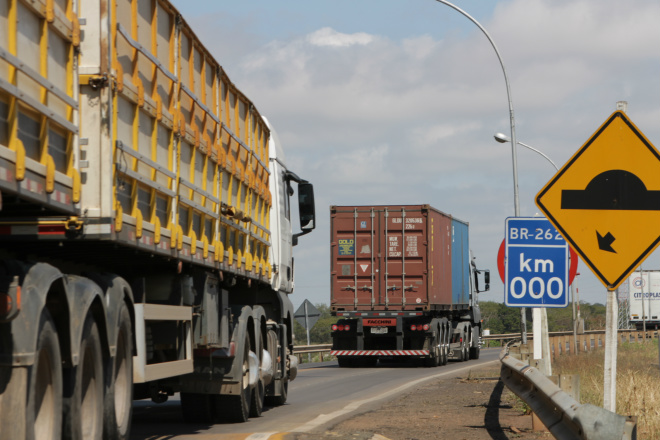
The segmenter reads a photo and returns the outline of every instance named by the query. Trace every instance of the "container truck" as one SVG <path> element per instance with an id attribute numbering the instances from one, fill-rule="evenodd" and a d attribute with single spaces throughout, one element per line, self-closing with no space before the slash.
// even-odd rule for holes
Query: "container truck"
<path id="1" fill-rule="evenodd" d="M 643 330 L 645 326 L 646 330 L 658 329 L 660 326 L 660 271 L 656 270 L 635 272 L 628 278 L 629 290 L 629 302 L 630 306 L 629 319 L 630 324 L 635 326 L 636 330 Z"/>
<path id="2" fill-rule="evenodd" d="M 128 439 L 133 399 L 149 398 L 160 403 L 178 391 L 184 418 L 191 421 L 242 420 L 261 414 L 264 402 L 275 405 L 286 402 L 289 381 L 295 379 L 297 362 L 292 350 L 293 245 L 315 226 L 313 186 L 288 169 L 272 128 L 250 100 L 239 90 L 175 8 L 165 0 L 0 0 L 0 439 Z M 290 213 L 296 190 L 299 209 L 299 228 Z"/>
<path id="3" fill-rule="evenodd" d="M 427 205 L 391 205 L 387 206 L 331 206 L 331 313 L 339 319 L 332 329 L 332 354 L 337 356 L 339 366 L 373 366 L 381 359 L 405 359 L 433 366 L 446 364 L 449 359 L 461 361 L 478 358 L 480 353 L 481 319 L 477 293 L 489 290 L 490 274 L 488 270 L 478 270 L 469 252 L 468 224 Z"/>

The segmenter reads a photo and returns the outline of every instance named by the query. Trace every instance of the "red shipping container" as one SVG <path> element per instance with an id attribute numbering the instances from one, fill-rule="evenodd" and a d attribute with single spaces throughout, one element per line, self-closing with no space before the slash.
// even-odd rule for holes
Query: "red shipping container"
<path id="1" fill-rule="evenodd" d="M 467 307 L 468 293 L 461 291 L 469 288 L 469 276 L 463 264 L 456 264 L 452 274 L 452 246 L 457 253 L 467 251 L 466 243 L 459 246 L 452 245 L 455 226 L 464 231 L 467 240 L 467 224 L 457 220 L 427 205 L 393 205 L 387 206 L 331 206 L 331 306 L 333 311 L 377 311 L 408 310 L 412 311 L 447 310 Z M 458 261 L 469 261 L 466 255 Z M 461 289 L 457 296 L 456 288 Z"/>

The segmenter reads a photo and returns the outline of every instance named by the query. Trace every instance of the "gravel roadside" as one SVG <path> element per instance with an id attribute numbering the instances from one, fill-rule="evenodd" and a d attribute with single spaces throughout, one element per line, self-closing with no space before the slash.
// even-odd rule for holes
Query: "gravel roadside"
<path id="1" fill-rule="evenodd" d="M 521 440 L 550 439 L 554 438 L 548 433 L 532 431 L 531 415 L 522 414 L 522 403 L 499 380 L 499 370 L 491 369 L 484 370 L 472 370 L 468 377 L 456 377 L 438 380 L 427 384 L 388 402 L 376 409 L 350 418 L 322 431 L 316 432 L 293 434 L 291 438 L 298 440 L 335 440 L 339 439 L 362 440 L 429 440 L 441 438 L 456 440 L 500 440 L 517 439 Z"/>

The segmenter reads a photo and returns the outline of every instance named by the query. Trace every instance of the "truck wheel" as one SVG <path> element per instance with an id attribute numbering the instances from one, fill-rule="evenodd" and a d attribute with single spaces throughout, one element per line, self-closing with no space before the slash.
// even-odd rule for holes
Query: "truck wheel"
<path id="1" fill-rule="evenodd" d="M 355 366 L 354 359 L 344 356 L 338 356 L 337 358 L 338 366 L 341 368 L 351 368 Z"/>
<path id="2" fill-rule="evenodd" d="M 282 359 L 286 356 L 286 348 L 282 346 L 283 342 L 278 338 L 277 334 L 274 330 L 270 329 L 267 336 L 268 342 L 268 348 L 274 363 L 274 371 L 275 377 L 279 377 L 279 379 L 273 379 L 268 386 L 269 393 L 274 393 L 265 397 L 265 403 L 269 406 L 280 406 L 286 403 L 288 396 L 288 385 L 289 381 L 285 370 L 285 363 Z M 280 385 L 280 391 L 279 395 L 274 395 L 276 392 L 278 382 Z"/>
<path id="3" fill-rule="evenodd" d="M 367 367 L 367 368 L 376 366 L 378 361 L 378 358 L 374 356 L 365 356 L 360 359 L 360 363 L 359 366 L 363 367 Z"/>
<path id="4" fill-rule="evenodd" d="M 216 395 L 215 398 L 216 415 L 220 420 L 235 423 L 241 423 L 245 422 L 249 419 L 252 390 L 249 383 L 250 369 L 249 361 L 250 345 L 249 338 L 246 337 L 244 344 L 244 350 L 242 358 L 241 377 L 237 378 L 241 389 L 239 395 Z"/>
<path id="5" fill-rule="evenodd" d="M 449 337 L 449 332 L 447 328 L 443 325 L 441 333 L 442 349 L 442 365 L 447 365 L 448 361 L 448 351 L 449 343 L 448 339 Z"/>
<path id="6" fill-rule="evenodd" d="M 252 393 L 252 398 L 250 404 L 250 417 L 259 417 L 261 416 L 264 404 L 265 392 L 265 385 L 259 370 L 257 381 Z M 263 337 L 260 331 L 259 333 L 258 338 L 259 343 L 255 349 L 259 352 L 258 359 L 259 357 L 258 368 L 260 370 L 263 359 Z"/>
<path id="7" fill-rule="evenodd" d="M 103 431 L 103 405 L 104 401 L 103 392 L 103 368 L 101 342 L 96 322 L 90 313 L 86 318 L 79 349 L 79 364 L 71 369 L 71 381 L 69 389 L 65 390 L 65 396 L 63 404 L 64 412 L 64 437 L 76 440 L 86 440 L 101 439 Z"/>
<path id="8" fill-rule="evenodd" d="M 207 394 L 182 392 L 180 395 L 182 414 L 184 421 L 188 423 L 212 423 L 213 421 L 211 398 L 211 395 Z"/>
<path id="9" fill-rule="evenodd" d="M 109 371 L 105 396 L 104 414 L 105 436 L 112 439 L 125 440 L 129 437 L 132 416 L 133 384 L 133 367 L 132 358 L 133 344 L 131 320 L 126 304 L 122 304 L 119 314 L 119 325 L 117 330 L 116 347 L 116 356 L 110 360 L 111 364 Z"/>
<path id="10" fill-rule="evenodd" d="M 480 345 L 479 340 L 480 342 L 479 333 L 479 327 L 474 327 L 472 330 L 472 343 L 469 350 L 470 354 L 470 359 L 479 359 L 480 355 Z"/>
<path id="11" fill-rule="evenodd" d="M 61 367 L 62 363 L 58 339 L 54 323 L 49 312 L 44 310 L 41 317 L 40 326 L 35 355 L 35 362 L 29 369 L 28 397 L 26 410 L 27 438 L 31 440 L 54 439 L 60 439 L 62 427 L 62 392 L 63 388 Z"/>
<path id="12" fill-rule="evenodd" d="M 471 327 L 466 325 L 464 328 L 465 331 L 463 339 L 463 344 L 462 348 L 464 353 L 463 354 L 463 360 L 467 362 L 470 358 L 469 352 L 471 336 L 472 335 L 472 331 Z"/>
<path id="13" fill-rule="evenodd" d="M 288 386 L 289 382 L 288 378 L 280 378 L 281 386 L 281 390 L 280 395 L 276 396 L 268 396 L 266 399 L 266 403 L 270 406 L 280 406 L 285 404 L 287 400 L 288 396 Z"/>
<path id="14" fill-rule="evenodd" d="M 430 348 L 429 346 L 430 354 L 430 358 L 426 358 L 424 361 L 424 366 L 433 368 L 440 365 L 440 361 L 441 355 L 440 351 L 438 334 L 436 331 L 433 336 L 430 342 Z"/>

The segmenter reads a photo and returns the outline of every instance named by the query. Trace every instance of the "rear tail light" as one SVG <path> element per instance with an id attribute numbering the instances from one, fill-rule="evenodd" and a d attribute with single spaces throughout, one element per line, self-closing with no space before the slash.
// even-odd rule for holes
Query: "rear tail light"
<path id="1" fill-rule="evenodd" d="M 335 324 L 331 326 L 333 332 L 334 331 L 349 331 L 350 329 L 350 325 L 346 324 L 347 325 L 339 325 Z"/>
<path id="2" fill-rule="evenodd" d="M 349 331 L 350 329 L 350 324 L 349 326 L 348 324 L 344 326 L 344 331 Z"/>
<path id="3" fill-rule="evenodd" d="M 21 287 L 18 283 L 18 277 L 15 277 L 12 283 L 10 283 L 6 292 L 0 292 L 0 322 L 7 322 L 15 318 L 18 314 L 21 308 Z"/>
<path id="4" fill-rule="evenodd" d="M 414 325 L 411 325 L 410 329 L 412 330 L 410 331 L 415 331 L 417 330 L 417 326 L 413 324 Z"/>
<path id="5" fill-rule="evenodd" d="M 334 331 L 337 331 L 339 329 L 338 325 L 334 324 L 333 324 L 331 328 L 333 332 Z"/>
<path id="6" fill-rule="evenodd" d="M 428 324 L 424 324 L 423 326 L 423 330 L 426 331 L 428 331 L 430 327 L 429 326 Z"/>
<path id="7" fill-rule="evenodd" d="M 410 330 L 413 331 L 428 331 L 430 328 L 431 327 L 427 324 L 419 324 L 417 325 L 413 324 L 410 326 Z"/>

